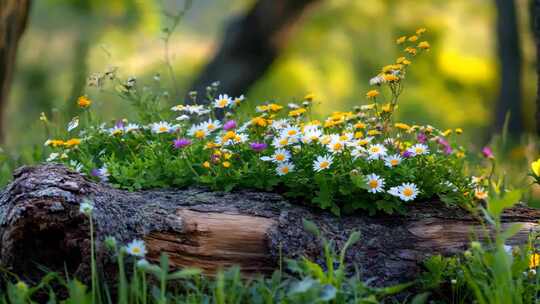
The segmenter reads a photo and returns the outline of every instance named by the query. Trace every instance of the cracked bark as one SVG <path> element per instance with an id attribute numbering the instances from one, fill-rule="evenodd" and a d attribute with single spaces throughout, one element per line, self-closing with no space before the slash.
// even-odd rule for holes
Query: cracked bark
<path id="1" fill-rule="evenodd" d="M 328 213 L 289 203 L 277 194 L 251 191 L 214 192 L 199 188 L 129 192 L 112 188 L 106 184 L 94 182 L 59 165 L 43 165 L 32 167 L 23 167 L 14 172 L 14 181 L 0 193 L 0 266 L 30 278 L 39 276 L 38 264 L 53 270 L 63 271 L 65 265 L 69 271 L 83 277 L 88 273 L 89 251 L 89 226 L 85 217 L 79 214 L 79 205 L 85 197 L 95 202 L 93 217 L 96 229 L 98 262 L 108 268 L 109 259 L 101 241 L 108 235 L 114 236 L 122 244 L 137 238 L 145 239 L 148 249 L 148 260 L 157 260 L 161 252 L 167 253 L 174 267 L 194 266 L 202 268 L 206 273 L 213 274 L 217 269 L 239 264 L 245 274 L 268 273 L 276 268 L 281 254 L 283 258 L 306 256 L 322 263 L 320 244 L 303 228 L 302 219 L 306 218 L 316 223 L 327 237 L 341 246 L 353 231 L 360 231 L 362 239 L 348 251 L 345 261 L 358 267 L 364 277 L 373 279 L 376 285 L 386 285 L 410 280 L 421 271 L 421 262 L 430 255 L 439 253 L 447 255 L 462 252 L 469 242 L 471 234 L 481 229 L 479 223 L 464 210 L 444 206 L 441 202 L 411 203 L 407 215 L 380 216 L 372 217 L 359 214 L 336 217 Z M 503 218 L 504 224 L 523 223 L 521 231 L 510 240 L 510 244 L 526 243 L 529 230 L 538 228 L 540 210 L 520 206 L 505 211 Z"/>

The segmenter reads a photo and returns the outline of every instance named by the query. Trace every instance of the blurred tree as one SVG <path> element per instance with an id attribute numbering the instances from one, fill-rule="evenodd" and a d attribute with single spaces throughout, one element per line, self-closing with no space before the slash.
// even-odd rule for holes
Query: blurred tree
<path id="1" fill-rule="evenodd" d="M 226 28 L 221 45 L 212 59 L 202 71 L 191 87 L 193 91 L 197 91 L 200 96 L 205 96 L 205 87 L 215 81 L 220 81 L 220 91 L 236 96 L 244 93 L 265 73 L 287 43 L 291 35 L 291 31 L 308 9 L 313 7 L 320 0 L 258 0 L 246 15 L 235 20 Z"/>
<path id="2" fill-rule="evenodd" d="M 516 135 L 520 134 L 524 131 L 523 126 L 522 99 L 521 84 L 521 73 L 522 61 L 515 0 L 495 0 L 497 11 L 497 19 L 496 26 L 500 72 L 500 80 L 498 100 L 496 104 L 495 123 L 495 130 L 500 131 L 503 129 L 507 114 L 510 113 L 508 124 L 508 133 Z"/>
<path id="3" fill-rule="evenodd" d="M 16 54 L 19 41 L 26 27 L 30 8 L 30 0 L 0 0 L 0 143 L 4 138 L 3 119 L 3 115 L 6 105 L 16 60 Z"/>
<path id="4" fill-rule="evenodd" d="M 540 4 L 540 0 L 531 0 L 530 2 L 531 24 L 536 46 L 536 61 L 537 83 L 536 111 L 535 119 L 536 117 L 536 130 L 537 134 L 540 134 L 540 63 Z"/>

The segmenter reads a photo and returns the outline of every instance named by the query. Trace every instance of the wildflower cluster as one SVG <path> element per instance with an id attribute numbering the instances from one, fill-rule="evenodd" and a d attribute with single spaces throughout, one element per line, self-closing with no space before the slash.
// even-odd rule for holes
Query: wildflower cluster
<path id="1" fill-rule="evenodd" d="M 456 136 L 462 133 L 461 129 L 440 130 L 432 126 L 412 125 L 394 121 L 393 115 L 396 109 L 407 69 L 416 55 L 430 48 L 427 42 L 416 42 L 426 30 L 420 29 L 415 35 L 404 39 L 398 39 L 398 43 L 413 43 L 405 49 L 405 54 L 390 65 L 385 66 L 369 83 L 375 88 L 366 93 L 367 104 L 359 106 L 348 112 L 336 112 L 322 120 L 314 120 L 310 114 L 316 97 L 311 94 L 286 106 L 274 103 L 267 103 L 257 106 L 254 115 L 248 119 L 241 119 L 235 110 L 244 103 L 244 96 L 232 97 L 225 94 L 217 94 L 217 83 L 209 87 L 206 100 L 197 101 L 197 94 L 191 94 L 191 103 L 174 106 L 164 114 L 150 115 L 147 111 L 140 122 L 133 122 L 123 119 L 110 124 L 90 124 L 74 139 L 66 141 L 56 139 L 45 142 L 54 150 L 48 160 L 63 162 L 84 173 L 117 186 L 133 190 L 160 187 L 184 187 L 197 184 L 228 191 L 237 188 L 251 188 L 277 191 L 287 196 L 337 213 L 362 209 L 373 213 L 382 211 L 390 213 L 403 210 L 406 202 L 439 198 L 451 203 L 468 203 L 475 197 L 470 179 L 463 174 L 463 149 L 457 145 Z M 126 96 L 138 96 L 137 82 L 132 81 L 129 86 L 122 86 L 121 95 Z M 84 113 L 92 102 L 86 97 L 77 101 Z M 224 119 L 216 119 L 220 114 Z"/>

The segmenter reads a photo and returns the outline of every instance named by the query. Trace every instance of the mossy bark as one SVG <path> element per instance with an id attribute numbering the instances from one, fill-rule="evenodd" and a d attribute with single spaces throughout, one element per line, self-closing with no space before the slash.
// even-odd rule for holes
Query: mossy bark
<path id="1" fill-rule="evenodd" d="M 349 265 L 358 267 L 364 277 L 381 286 L 411 280 L 421 271 L 421 262 L 432 254 L 453 254 L 465 250 L 475 232 L 481 240 L 484 236 L 480 223 L 463 209 L 448 207 L 437 201 L 410 204 L 406 215 L 370 216 L 359 214 L 336 217 L 329 213 L 290 203 L 277 194 L 251 191 L 217 192 L 199 188 L 131 192 L 115 189 L 104 183 L 97 183 L 60 165 L 42 165 L 33 167 L 23 167 L 14 172 L 14 180 L 0 193 L 0 258 L 1 266 L 30 278 L 40 276 L 39 264 L 62 273 L 65 268 L 76 275 L 85 276 L 89 269 L 89 226 L 87 218 L 79 213 L 79 204 L 86 198 L 94 202 L 93 218 L 96 230 L 98 261 L 104 267 L 113 267 L 103 244 L 105 236 L 113 236 L 122 244 L 137 238 L 146 240 L 149 260 L 157 260 L 161 252 L 169 254 L 172 265 L 177 267 L 192 266 L 200 267 L 210 274 L 221 268 L 237 264 L 241 266 L 245 274 L 268 273 L 277 267 L 280 259 L 306 256 L 322 263 L 321 245 L 313 236 L 304 230 L 302 219 L 307 219 L 317 224 L 326 238 L 333 240 L 337 246 L 342 245 L 353 231 L 359 231 L 363 237 L 347 252 L 346 260 Z M 538 228 L 539 210 L 520 206 L 505 211 L 503 218 L 504 223 L 523 223 L 521 231 L 511 240 L 510 244 L 526 243 L 529 230 Z"/>

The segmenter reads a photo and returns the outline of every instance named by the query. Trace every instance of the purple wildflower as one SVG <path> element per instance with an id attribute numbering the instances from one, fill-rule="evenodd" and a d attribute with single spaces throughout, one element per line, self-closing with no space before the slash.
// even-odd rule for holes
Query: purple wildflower
<path id="1" fill-rule="evenodd" d="M 229 130 L 234 129 L 237 127 L 237 124 L 235 120 L 231 120 L 227 121 L 223 126 L 224 131 L 225 130 Z"/>
<path id="2" fill-rule="evenodd" d="M 404 151 L 402 155 L 404 158 L 408 158 L 413 156 L 414 155 L 412 151 L 408 150 L 407 150 L 405 151 Z"/>
<path id="3" fill-rule="evenodd" d="M 192 144 L 191 140 L 185 138 L 181 138 L 179 139 L 175 139 L 173 142 L 173 147 L 176 149 L 180 149 L 184 148 Z"/>
<path id="4" fill-rule="evenodd" d="M 423 144 L 427 142 L 427 135 L 426 137 L 425 133 L 421 132 L 419 134 L 418 132 L 417 138 L 418 142 L 422 143 Z"/>
<path id="5" fill-rule="evenodd" d="M 266 143 L 262 143 L 254 142 L 250 144 L 251 149 L 255 151 L 256 152 L 260 152 L 266 149 L 267 148 L 267 144 Z"/>
<path id="6" fill-rule="evenodd" d="M 494 159 L 494 155 L 492 149 L 490 147 L 486 146 L 482 149 L 482 153 L 484 157 L 490 159 Z"/>

